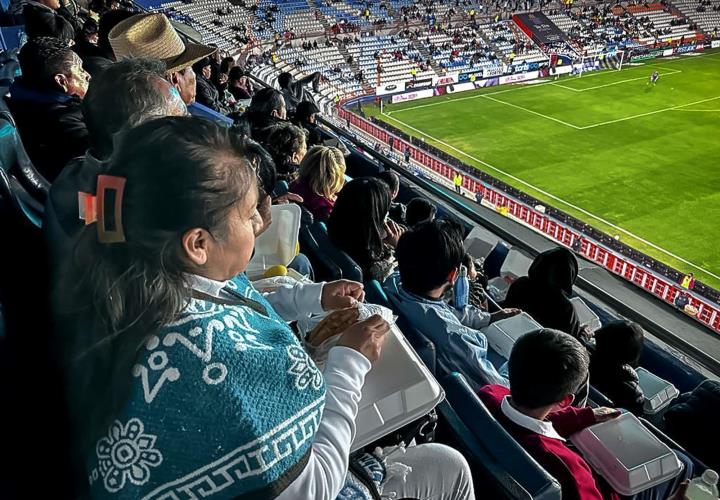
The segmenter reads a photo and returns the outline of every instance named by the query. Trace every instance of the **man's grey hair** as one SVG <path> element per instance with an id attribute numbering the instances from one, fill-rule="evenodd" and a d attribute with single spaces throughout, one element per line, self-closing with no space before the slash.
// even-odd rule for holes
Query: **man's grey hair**
<path id="1" fill-rule="evenodd" d="M 87 93 L 83 101 L 83 110 L 90 135 L 93 152 L 102 159 L 109 157 L 113 149 L 114 138 L 123 129 L 136 126 L 150 119 L 177 114 L 177 107 L 182 104 L 173 92 L 164 92 L 159 83 L 165 80 L 166 64 L 159 60 L 146 58 L 131 58 L 117 62 L 109 66 L 92 79 Z"/>

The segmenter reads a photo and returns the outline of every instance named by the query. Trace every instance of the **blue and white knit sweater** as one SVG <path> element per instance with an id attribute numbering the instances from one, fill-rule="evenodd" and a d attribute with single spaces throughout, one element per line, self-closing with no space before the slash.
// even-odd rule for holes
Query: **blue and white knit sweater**
<path id="1" fill-rule="evenodd" d="M 97 444 L 93 454 L 88 459 L 91 494 L 93 498 L 161 498 L 176 499 L 217 497 L 272 498 L 293 481 L 305 466 L 323 411 L 325 392 L 323 376 L 302 348 L 285 322 L 242 275 L 228 284 L 236 293 L 264 306 L 267 315 L 241 305 L 228 305 L 194 298 L 179 319 L 148 338 L 132 373 L 134 380 L 132 395 L 124 409 Z"/>

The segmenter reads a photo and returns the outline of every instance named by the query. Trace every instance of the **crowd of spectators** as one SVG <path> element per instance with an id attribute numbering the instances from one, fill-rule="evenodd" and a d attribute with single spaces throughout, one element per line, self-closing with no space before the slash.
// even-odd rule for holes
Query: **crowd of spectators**
<path id="1" fill-rule="evenodd" d="M 395 310 L 432 335 L 442 374 L 459 370 L 517 441 L 559 481 L 565 495 L 617 496 L 558 435 L 618 416 L 618 410 L 585 407 L 589 373 L 594 370 L 612 393 L 637 389 L 636 367 L 643 338 L 633 334 L 626 344 L 608 347 L 601 333 L 590 365 L 589 333 L 580 327 L 568 300 L 579 268 L 573 254 L 564 248 L 544 253 L 510 289 L 505 306 L 491 313 L 476 305 L 456 306 L 451 292 L 464 265 L 475 282 L 478 274 L 463 247 L 464 232 L 453 221 L 437 217 L 438 208 L 422 197 L 398 204 L 400 181 L 395 173 L 347 179 L 345 152 L 340 140 L 318 127 L 319 110 L 309 89 L 321 81 L 318 72 L 297 80 L 289 73 L 280 73 L 276 88 L 255 89 L 236 60 L 209 46 L 183 39 L 164 14 L 120 11 L 115 3 L 103 3 L 98 23 L 66 7 L 29 1 L 25 13 L 37 21 L 18 57 L 22 74 L 10 88 L 8 104 L 32 161 L 51 184 L 43 227 L 50 265 L 56 362 L 62 369 L 73 443 L 69 459 L 76 473 L 76 496 L 98 498 L 141 497 L 169 487 L 226 459 L 229 454 L 257 444 L 278 453 L 272 460 L 258 460 L 257 474 L 237 475 L 221 494 L 225 497 L 322 498 L 400 498 L 475 499 L 474 484 L 468 461 L 447 445 L 402 443 L 370 453 L 351 453 L 364 378 L 381 355 L 390 324 L 378 314 L 342 329 L 321 373 L 290 325 L 303 318 L 357 307 L 365 298 L 363 284 L 352 280 L 312 283 L 312 266 L 301 252 L 288 267 L 311 279 L 260 293 L 246 274 L 257 240 L 272 224 L 272 206 L 296 202 L 313 220 L 325 222 L 329 241 L 358 264 L 364 279 L 382 283 Z M 524 310 L 545 328 L 519 340 L 507 361 L 491 352 L 482 328 L 517 315 Z M 674 490 L 694 469 L 680 451 L 683 474 L 648 491 L 647 498 Z M 302 426 L 302 436 L 281 449 L 270 439 L 290 424 Z M 628 356 L 607 359 L 621 348 Z M 456 8 L 477 8 L 472 4 L 456 2 Z"/>

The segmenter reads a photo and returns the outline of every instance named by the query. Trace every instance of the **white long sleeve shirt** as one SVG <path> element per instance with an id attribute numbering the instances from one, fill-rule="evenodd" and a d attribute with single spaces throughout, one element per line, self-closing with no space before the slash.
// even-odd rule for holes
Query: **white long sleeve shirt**
<path id="1" fill-rule="evenodd" d="M 324 372 L 326 391 L 325 408 L 312 447 L 308 463 L 296 479 L 278 496 L 276 500 L 335 500 L 344 485 L 348 467 L 350 448 L 355 437 L 356 427 L 355 421 L 358 411 L 365 377 L 372 367 L 370 361 L 358 351 L 343 346 L 335 346 L 329 352 Z M 309 315 L 322 313 L 321 298 L 323 283 L 280 287 L 275 291 L 263 295 L 277 313 L 287 321 L 293 321 Z M 226 283 L 198 276 L 191 276 L 191 284 L 195 289 L 217 297 L 221 296 Z"/>

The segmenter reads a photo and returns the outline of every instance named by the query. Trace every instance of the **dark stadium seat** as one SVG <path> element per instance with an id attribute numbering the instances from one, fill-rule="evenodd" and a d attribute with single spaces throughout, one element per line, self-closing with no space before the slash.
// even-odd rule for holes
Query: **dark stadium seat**
<path id="1" fill-rule="evenodd" d="M 347 279 L 362 282 L 363 278 L 362 272 L 360 268 L 352 259 L 349 255 L 335 246 L 330 240 L 325 223 L 317 222 L 309 226 L 310 232 L 329 260 L 337 266 L 341 274 L 339 278 Z"/>
<path id="2" fill-rule="evenodd" d="M 4 99 L 0 99 L 0 160 L 4 169 L 11 172 L 29 193 L 42 204 L 44 204 L 50 188 L 50 184 L 37 170 L 27 155 L 19 135 L 15 121 L 10 112 Z"/>
<path id="3" fill-rule="evenodd" d="M 299 239 L 301 250 L 309 259 L 313 267 L 316 281 L 330 281 L 342 278 L 342 273 L 338 266 L 334 263 L 326 253 L 324 248 L 320 246 L 312 234 L 309 225 L 302 225 L 299 234 Z"/>
<path id="4" fill-rule="evenodd" d="M 483 265 L 483 269 L 488 279 L 491 279 L 500 276 L 500 270 L 511 248 L 501 241 L 499 241 L 487 256 L 484 261 Z"/>
<path id="5" fill-rule="evenodd" d="M 437 370 L 436 349 L 434 343 L 418 330 L 413 327 L 403 316 L 399 315 L 397 321 L 397 325 L 403 333 L 405 337 L 423 361 L 428 369 L 436 376 Z"/>
<path id="6" fill-rule="evenodd" d="M 561 498 L 560 486 L 507 432 L 495 419 L 485 407 L 461 374 L 453 373 L 441 379 L 441 384 L 446 392 L 446 402 L 439 406 L 440 411 L 454 431 L 459 445 L 463 447 L 475 473 L 493 481 L 494 485 L 509 498 L 522 499 L 548 500 Z"/>
<path id="7" fill-rule="evenodd" d="M 31 163 L 23 147 L 14 124 L 8 113 L 0 111 L 0 195 L 6 208 L 12 211 L 17 215 L 26 219 L 38 228 L 42 226 L 42 219 L 44 211 L 44 203 L 49 186 L 46 180 L 40 176 Z"/>

